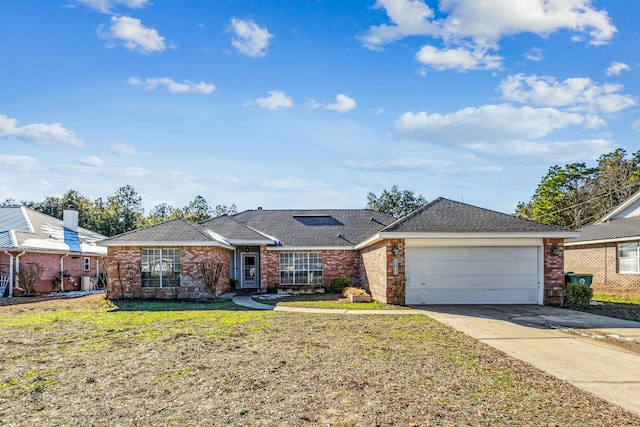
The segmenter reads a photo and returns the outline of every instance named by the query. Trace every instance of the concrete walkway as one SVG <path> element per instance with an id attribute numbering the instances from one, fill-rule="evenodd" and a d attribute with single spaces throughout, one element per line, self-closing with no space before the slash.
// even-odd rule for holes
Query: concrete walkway
<path id="1" fill-rule="evenodd" d="M 621 340 L 640 340 L 640 323 L 545 306 L 424 306 L 416 308 L 423 313 L 511 356 L 526 362 L 558 378 L 632 412 L 640 414 L 640 355 L 612 342 L 607 336 Z"/>
<path id="2" fill-rule="evenodd" d="M 340 314 L 403 314 L 401 315 L 410 314 L 419 314 L 419 312 L 412 310 L 356 310 L 334 309 L 313 308 L 299 307 L 274 306 L 257 302 L 250 296 L 235 296 L 231 299 L 235 304 L 241 306 L 257 310 L 269 310 L 286 312 L 309 313 Z"/>

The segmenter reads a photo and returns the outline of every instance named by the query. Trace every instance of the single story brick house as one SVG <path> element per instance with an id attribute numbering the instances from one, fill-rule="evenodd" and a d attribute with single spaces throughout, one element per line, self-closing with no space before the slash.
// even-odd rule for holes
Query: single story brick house
<path id="1" fill-rule="evenodd" d="M 106 261 L 107 249 L 101 246 L 97 246 L 96 242 L 107 237 L 78 226 L 78 212 L 72 209 L 64 210 L 62 220 L 58 219 L 23 206 L 0 206 L 0 288 L 8 288 L 3 292 L 8 297 L 25 292 L 18 280 L 20 268 L 29 264 L 38 264 L 43 268 L 43 272 L 35 284 L 35 292 L 50 292 L 54 290 L 64 290 L 81 289 L 84 280 L 85 287 L 91 284 L 91 279 L 97 278 L 100 273 L 100 263 Z M 56 277 L 64 279 L 54 283 Z"/>
<path id="2" fill-rule="evenodd" d="M 593 275 L 593 286 L 597 288 L 606 288 L 619 290 L 640 288 L 640 191 L 593 224 L 580 229 L 580 237 L 567 240 L 565 246 L 565 269 L 572 272 Z"/>
<path id="3" fill-rule="evenodd" d="M 367 288 L 376 300 L 396 304 L 547 304 L 559 302 L 560 286 L 563 280 L 563 245 L 565 238 L 578 237 L 576 233 L 443 198 L 439 198 L 399 220 L 371 210 L 251 210 L 228 216 L 224 215 L 198 224 L 182 219 L 177 219 L 110 238 L 98 243 L 108 247 L 109 292 L 115 298 L 134 296 L 196 298 L 210 296 L 198 271 L 198 264 L 212 261 L 221 266 L 220 282 L 226 292 L 229 279 L 237 279 L 240 288 L 258 292 L 323 290 L 334 277 L 346 277 L 355 285 Z"/>

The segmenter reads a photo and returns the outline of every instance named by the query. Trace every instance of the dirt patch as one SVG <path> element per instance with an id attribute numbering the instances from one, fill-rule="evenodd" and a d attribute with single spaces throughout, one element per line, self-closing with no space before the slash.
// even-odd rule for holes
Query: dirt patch
<path id="1" fill-rule="evenodd" d="M 174 425 L 383 426 L 478 425 L 640 425 L 640 418 L 422 315 L 392 316 L 311 315 L 279 312 L 228 311 L 225 305 L 200 305 L 196 311 L 173 310 L 180 306 L 148 306 L 143 303 L 118 303 L 116 308 L 108 308 L 103 301 L 94 297 L 10 307 L 0 312 L 0 419 L 3 424 L 23 426 L 40 425 Z"/>

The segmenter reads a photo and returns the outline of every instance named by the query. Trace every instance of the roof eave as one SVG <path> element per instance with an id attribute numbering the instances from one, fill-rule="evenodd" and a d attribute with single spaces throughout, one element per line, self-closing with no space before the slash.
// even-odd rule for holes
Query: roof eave
<path id="1" fill-rule="evenodd" d="M 354 246 L 272 246 L 265 248 L 269 251 L 320 251 L 343 250 L 347 250 L 352 251 L 357 248 Z"/>
<path id="2" fill-rule="evenodd" d="M 235 246 L 216 241 L 142 241 L 118 241 L 110 240 L 108 241 L 101 241 L 96 243 L 99 245 L 109 247 L 192 247 L 196 246 L 215 247 L 219 247 L 231 250 L 233 250 Z"/>
<path id="3" fill-rule="evenodd" d="M 560 231 L 558 232 L 380 232 L 375 234 L 369 238 L 356 245 L 355 249 L 361 249 L 382 240 L 389 239 L 466 239 L 480 238 L 484 239 L 491 238 L 497 239 L 512 238 L 576 238 L 581 236 L 579 232 Z"/>
<path id="4" fill-rule="evenodd" d="M 588 240 L 572 242 L 565 242 L 563 246 L 568 247 L 586 245 L 600 244 L 611 243 L 618 243 L 630 241 L 636 241 L 640 238 L 637 236 L 628 236 L 626 237 L 612 238 L 606 239 L 592 240 Z"/>

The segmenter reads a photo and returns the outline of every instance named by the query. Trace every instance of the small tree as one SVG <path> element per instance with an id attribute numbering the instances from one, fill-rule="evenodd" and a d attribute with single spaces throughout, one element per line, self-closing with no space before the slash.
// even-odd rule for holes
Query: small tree
<path id="1" fill-rule="evenodd" d="M 405 190 L 401 191 L 394 185 L 389 192 L 385 188 L 378 197 L 373 193 L 369 193 L 367 197 L 368 201 L 366 208 L 398 218 L 402 217 L 427 204 L 427 200 L 421 195 L 415 195 L 413 191 Z"/>
<path id="2" fill-rule="evenodd" d="M 222 263 L 203 262 L 198 265 L 198 270 L 203 284 L 212 294 L 215 297 L 217 293 L 217 289 L 218 283 L 222 270 Z"/>
<path id="3" fill-rule="evenodd" d="M 40 264 L 36 263 L 29 263 L 21 266 L 19 271 L 17 272 L 20 285 L 26 294 L 31 294 L 35 293 L 35 284 L 40 277 L 44 269 Z"/>

